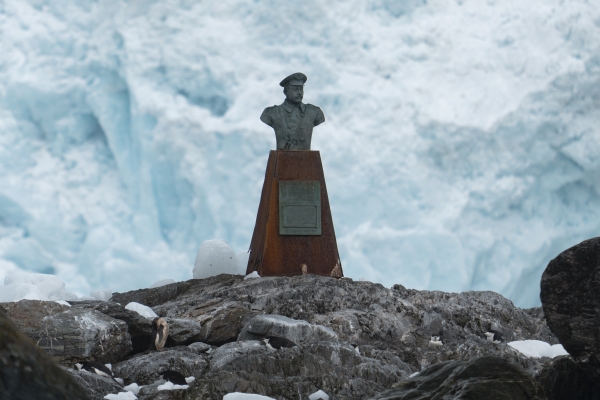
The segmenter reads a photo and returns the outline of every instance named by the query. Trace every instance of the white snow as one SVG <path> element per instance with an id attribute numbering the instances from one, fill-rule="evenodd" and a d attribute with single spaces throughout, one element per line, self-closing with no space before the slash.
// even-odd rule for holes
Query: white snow
<path id="1" fill-rule="evenodd" d="M 230 246 L 223 240 L 207 240 L 201 244 L 194 263 L 193 276 L 194 279 L 201 279 L 220 274 L 238 274 L 238 262 L 236 254 Z"/>
<path id="2" fill-rule="evenodd" d="M 64 300 L 56 300 L 55 302 L 59 304 L 64 305 L 70 307 L 71 307 L 71 304 Z"/>
<path id="3" fill-rule="evenodd" d="M 545 342 L 537 340 L 525 340 L 523 341 L 515 341 L 507 343 L 507 344 L 521 353 L 526 356 L 532 358 L 548 357 L 553 358 L 557 356 L 564 355 L 569 355 L 561 344 L 551 345 Z"/>
<path id="4" fill-rule="evenodd" d="M 158 391 L 169 390 L 175 390 L 184 389 L 188 389 L 189 385 L 180 385 L 174 384 L 171 382 L 168 381 L 163 384 L 159 385 L 157 388 Z"/>
<path id="5" fill-rule="evenodd" d="M 137 396 L 133 393 L 128 391 L 126 392 L 121 392 L 117 394 L 109 394 L 105 396 L 104 395 L 104 399 L 111 400 L 133 400 L 137 399 Z"/>
<path id="6" fill-rule="evenodd" d="M 261 395 L 253 394 L 249 394 L 237 392 L 233 392 L 235 393 L 230 393 L 225 395 L 222 400 L 276 400 L 273 398 Z"/>
<path id="7" fill-rule="evenodd" d="M 186 377 L 185 379 L 188 384 L 193 383 L 191 382 L 195 381 L 195 377 L 193 376 L 189 376 L 191 377 Z"/>
<path id="8" fill-rule="evenodd" d="M 321 400 L 319 399 L 325 400 L 329 400 L 329 396 L 323 391 L 322 390 L 318 390 L 318 391 L 310 395 L 309 396 L 309 400 Z"/>
<path id="9" fill-rule="evenodd" d="M 159 316 L 149 307 L 136 302 L 129 302 L 125 307 L 126 309 L 137 312 L 139 314 L 149 319 L 157 318 Z"/>
<path id="10" fill-rule="evenodd" d="M 410 378 L 414 377 L 420 374 L 420 372 L 418 371 L 416 372 L 415 372 L 409 375 L 409 379 Z"/>
<path id="11" fill-rule="evenodd" d="M 136 395 L 138 394 L 141 388 L 137 383 L 133 383 L 124 387 L 123 388 L 123 389 Z"/>
<path id="12" fill-rule="evenodd" d="M 419 289 L 498 291 L 522 307 L 539 305 L 539 278 L 548 261 L 564 249 L 597 234 L 600 206 L 598 115 L 595 95 L 600 89 L 600 10 L 594 1 L 532 0 L 523 2 L 350 0 L 288 2 L 227 0 L 216 2 L 93 2 L 77 0 L 4 0 L 0 9 L 2 48 L 0 55 L 0 276 L 16 269 L 54 274 L 79 296 L 104 286 L 120 292 L 148 286 L 166 273 L 177 281 L 189 279 L 198 245 L 209 238 L 224 238 L 237 252 L 249 249 L 269 150 L 274 148 L 273 130 L 258 120 L 263 109 L 284 100 L 278 81 L 297 70 L 307 74 L 305 102 L 321 106 L 328 120 L 314 130 L 312 148 L 321 152 L 344 275 Z M 18 291 L 20 298 L 33 290 Z"/>
<path id="13" fill-rule="evenodd" d="M 253 272 L 249 274 L 244 277 L 244 280 L 260 278 L 260 276 L 257 271 L 253 271 Z"/>
<path id="14" fill-rule="evenodd" d="M 117 382 L 122 386 L 124 385 L 124 381 L 123 379 L 118 377 L 114 377 L 114 380 Z"/>
<path id="15" fill-rule="evenodd" d="M 170 284 L 175 283 L 175 280 L 169 278 L 167 279 L 162 279 L 157 281 L 150 286 L 150 288 L 155 288 L 163 286 Z"/>
<path id="16" fill-rule="evenodd" d="M 90 293 L 90 296 L 98 300 L 103 301 L 107 301 L 112 297 L 112 293 L 113 293 L 111 289 L 101 289 L 99 290 L 95 290 Z"/>

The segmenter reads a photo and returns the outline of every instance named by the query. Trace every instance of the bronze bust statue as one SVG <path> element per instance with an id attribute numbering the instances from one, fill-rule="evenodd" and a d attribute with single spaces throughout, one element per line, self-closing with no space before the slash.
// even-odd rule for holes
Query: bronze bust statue
<path id="1" fill-rule="evenodd" d="M 282 104 L 278 106 L 267 107 L 263 112 L 260 118 L 262 122 L 272 127 L 275 131 L 277 146 L 277 150 L 310 150 L 313 126 L 314 127 L 326 121 L 324 115 L 320 108 L 310 104 L 302 104 L 304 83 L 307 81 L 307 77 L 302 73 L 294 73 L 281 81 L 279 85 L 284 88 L 283 92 L 286 98 Z"/>

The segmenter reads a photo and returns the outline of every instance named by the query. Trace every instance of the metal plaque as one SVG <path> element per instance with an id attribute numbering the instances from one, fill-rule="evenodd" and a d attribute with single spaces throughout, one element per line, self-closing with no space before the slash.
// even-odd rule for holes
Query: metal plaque
<path id="1" fill-rule="evenodd" d="M 279 233 L 282 235 L 321 235 L 321 206 L 320 185 L 320 181 L 279 181 Z"/>

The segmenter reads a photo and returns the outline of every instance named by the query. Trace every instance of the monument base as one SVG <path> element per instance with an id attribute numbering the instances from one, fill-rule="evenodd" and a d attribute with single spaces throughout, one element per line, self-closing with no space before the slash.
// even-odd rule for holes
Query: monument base
<path id="1" fill-rule="evenodd" d="M 319 151 L 306 151 L 271 151 L 269 155 L 259 208 L 250 248 L 250 253 L 246 274 L 257 271 L 260 276 L 291 276 L 309 273 L 339 278 L 343 276 Z"/>

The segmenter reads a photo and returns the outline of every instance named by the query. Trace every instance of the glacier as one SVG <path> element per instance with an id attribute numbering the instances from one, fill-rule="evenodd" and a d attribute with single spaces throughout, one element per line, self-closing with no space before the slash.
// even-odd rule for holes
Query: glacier
<path id="1" fill-rule="evenodd" d="M 80 295 L 107 288 L 116 292 L 146 287 L 161 279 L 190 280 L 197 249 L 204 240 L 223 239 L 241 254 L 249 248 L 269 150 L 275 147 L 273 131 L 258 120 L 263 109 L 284 100 L 278 81 L 297 70 L 308 74 L 304 100 L 323 108 L 327 121 L 315 129 L 312 148 L 321 151 L 341 259 L 345 276 L 413 288 L 450 291 L 495 290 L 523 307 L 539 305 L 539 279 L 547 263 L 563 250 L 600 232 L 600 8 L 590 1 L 533 0 L 529 2 L 405 0 L 279 2 L 275 1 L 105 0 L 5 0 L 0 5 L 0 279 L 19 271 L 53 274 L 66 283 L 66 290 Z"/>

